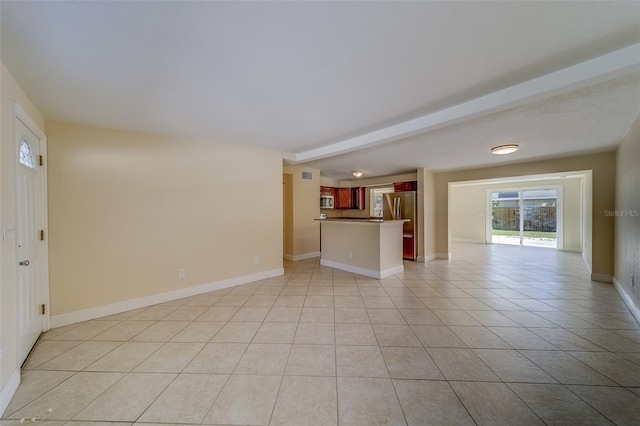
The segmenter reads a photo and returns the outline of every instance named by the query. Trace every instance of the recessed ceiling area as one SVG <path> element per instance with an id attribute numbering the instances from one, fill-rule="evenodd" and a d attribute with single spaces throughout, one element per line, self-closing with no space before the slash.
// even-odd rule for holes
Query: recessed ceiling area
<path id="1" fill-rule="evenodd" d="M 285 157 L 321 170 L 323 176 L 353 180 L 352 170 L 362 170 L 367 178 L 418 169 L 447 170 L 614 149 L 640 111 L 640 2 L 93 2 L 1 1 L 1 45 L 2 61 L 47 119 L 149 133 L 185 137 L 279 150 Z M 414 127 L 410 133 L 392 132 L 405 124 L 433 117 L 491 96 L 498 99 L 506 90 L 517 98 L 517 87 L 528 84 L 531 90 L 517 102 L 505 102 L 429 127 Z M 579 73 L 595 68 L 580 65 L 625 49 L 625 57 L 617 69 L 595 71 L 593 79 Z M 489 154 L 490 147 L 504 143 L 518 143 L 521 150 L 502 159 Z M 552 81 L 554 90 L 535 90 L 533 82 L 555 75 L 563 77 Z M 349 149 L 339 148 L 358 140 L 366 141 Z M 367 138 L 391 131 L 394 137 Z"/>

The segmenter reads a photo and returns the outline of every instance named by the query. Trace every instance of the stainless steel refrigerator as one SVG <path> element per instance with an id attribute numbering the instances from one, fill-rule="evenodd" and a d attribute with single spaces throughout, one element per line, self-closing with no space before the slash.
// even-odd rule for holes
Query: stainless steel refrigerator
<path id="1" fill-rule="evenodd" d="M 403 224 L 403 259 L 416 260 L 417 254 L 417 193 L 414 191 L 405 191 L 407 192 L 385 193 L 383 200 L 383 219 L 387 220 L 398 219 L 410 219 Z"/>

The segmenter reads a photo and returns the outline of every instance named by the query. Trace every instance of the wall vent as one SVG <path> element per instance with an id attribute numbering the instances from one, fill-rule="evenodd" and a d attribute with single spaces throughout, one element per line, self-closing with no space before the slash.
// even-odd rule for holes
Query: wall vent
<path id="1" fill-rule="evenodd" d="M 305 180 L 312 180 L 312 172 L 307 172 L 303 171 L 302 174 L 302 179 Z"/>

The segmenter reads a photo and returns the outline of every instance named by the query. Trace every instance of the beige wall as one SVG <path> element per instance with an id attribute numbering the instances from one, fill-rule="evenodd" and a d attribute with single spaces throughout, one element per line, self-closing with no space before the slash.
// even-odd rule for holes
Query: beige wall
<path id="1" fill-rule="evenodd" d="M 419 259 L 430 260 L 436 258 L 436 242 L 434 237 L 436 233 L 436 208 L 435 185 L 435 174 L 425 169 L 418 169 L 418 193 L 420 194 L 418 198 L 418 217 L 422 219 L 419 224 L 418 235 L 418 253 Z"/>
<path id="2" fill-rule="evenodd" d="M 448 183 L 453 182 L 458 182 L 497 178 L 523 176 L 574 171 L 592 171 L 593 196 L 592 203 L 592 237 L 593 241 L 592 258 L 592 273 L 603 278 L 613 276 L 613 265 L 614 231 L 613 222 L 603 215 L 604 210 L 613 210 L 614 204 L 616 155 L 614 151 L 602 153 L 562 158 L 494 167 L 440 173 L 436 174 L 436 211 L 437 228 L 436 241 L 438 256 L 447 257 L 449 253 L 449 204 Z"/>
<path id="3" fill-rule="evenodd" d="M 451 199 L 450 223 L 452 241 L 458 241 L 480 243 L 486 243 L 487 205 L 487 191 L 491 190 L 552 187 L 557 186 L 562 187 L 563 227 L 563 250 L 581 252 L 582 225 L 581 221 L 582 205 L 582 177 L 572 177 L 564 179 L 543 179 L 529 182 L 499 183 L 493 183 L 453 186 L 450 193 Z"/>
<path id="4" fill-rule="evenodd" d="M 54 122 L 46 122 L 46 130 L 49 140 L 49 195 L 51 312 L 57 315 L 256 273 L 282 268 L 282 155 L 276 152 L 201 141 L 180 139 Z M 179 280 L 177 271 L 183 267 L 187 276 Z"/>
<path id="5" fill-rule="evenodd" d="M 618 284 L 622 287 L 624 292 L 630 297 L 635 305 L 637 315 L 640 308 L 640 115 L 636 120 L 619 148 L 617 153 L 616 198 L 615 209 L 617 213 L 612 216 L 610 212 L 606 220 L 615 222 L 615 233 L 616 237 L 615 252 L 615 277 Z M 632 287 L 632 277 L 634 277 L 634 284 Z"/>
<path id="6" fill-rule="evenodd" d="M 0 71 L 0 221 L 10 227 L 16 224 L 14 196 L 16 184 L 15 177 L 15 169 L 17 162 L 17 145 L 15 141 L 13 132 L 14 118 L 13 101 L 17 102 L 40 128 L 44 130 L 44 117 L 35 107 L 7 69 L 1 63 Z M 16 260 L 17 249 L 15 240 L 4 240 L 0 237 L 0 340 L 2 348 L 2 358 L 0 364 L 0 390 L 4 388 L 11 376 L 18 367 L 17 362 L 17 338 L 16 327 L 17 321 L 16 302 L 17 298 L 16 285 Z"/>
<path id="7" fill-rule="evenodd" d="M 318 222 L 314 220 L 319 218 L 320 210 L 320 171 L 302 166 L 287 166 L 282 170 L 287 174 L 291 174 L 293 183 L 293 257 L 289 260 L 300 260 L 306 258 L 319 256 L 320 246 L 320 227 Z M 312 173 L 312 179 L 308 180 L 302 178 L 302 171 Z"/>
<path id="8" fill-rule="evenodd" d="M 293 257 L 293 208 L 294 204 L 293 193 L 293 175 L 283 173 L 283 235 L 283 253 L 285 257 Z"/>

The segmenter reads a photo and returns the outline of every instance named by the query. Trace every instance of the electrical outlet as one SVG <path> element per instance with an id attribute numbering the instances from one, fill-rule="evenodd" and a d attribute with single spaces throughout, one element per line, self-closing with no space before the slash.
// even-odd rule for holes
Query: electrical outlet
<path id="1" fill-rule="evenodd" d="M 353 253 L 354 252 L 350 251 L 348 253 L 348 258 L 351 259 L 353 258 Z"/>
<path id="2" fill-rule="evenodd" d="M 254 259 L 254 264 L 259 264 L 260 262 L 260 258 L 259 256 L 255 256 Z"/>
<path id="3" fill-rule="evenodd" d="M 181 279 L 186 277 L 186 270 L 184 269 L 179 269 L 178 272 L 178 278 Z"/>

